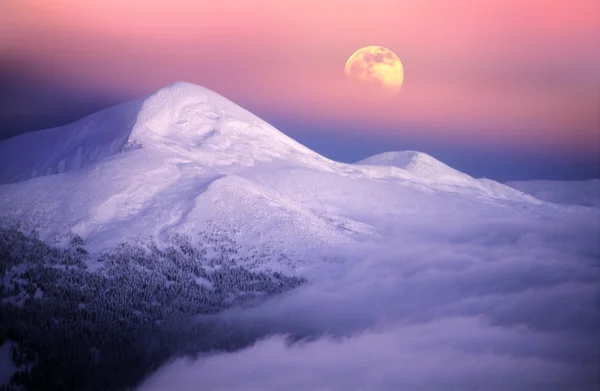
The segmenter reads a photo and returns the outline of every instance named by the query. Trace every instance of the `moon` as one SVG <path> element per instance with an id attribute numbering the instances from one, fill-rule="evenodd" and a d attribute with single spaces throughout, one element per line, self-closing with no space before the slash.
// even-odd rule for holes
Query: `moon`
<path id="1" fill-rule="evenodd" d="M 379 100 L 390 100 L 397 95 L 404 81 L 404 71 L 402 63 L 397 55 L 391 50 L 381 46 L 367 46 L 356 51 L 346 62 L 344 72 L 353 82 L 359 89 L 360 93 L 370 98 L 375 98 Z"/>

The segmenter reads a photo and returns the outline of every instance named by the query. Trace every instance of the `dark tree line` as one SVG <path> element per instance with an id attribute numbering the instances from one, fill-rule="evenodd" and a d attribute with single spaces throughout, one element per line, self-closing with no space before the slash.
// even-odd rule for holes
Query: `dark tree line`
<path id="1" fill-rule="evenodd" d="M 163 251 L 153 244 L 142 246 L 123 245 L 92 260 L 79 236 L 73 237 L 68 248 L 50 247 L 34 234 L 27 235 L 15 228 L 0 228 L 0 345 L 11 341 L 11 356 L 18 368 L 9 385 L 0 388 L 6 390 L 25 388 L 31 390 L 111 390 L 130 389 L 167 360 L 175 356 L 214 350 L 229 350 L 244 347 L 258 337 L 251 332 L 194 320 L 195 315 L 214 313 L 249 300 L 286 291 L 305 283 L 304 279 L 271 271 L 252 271 L 240 265 L 261 263 L 258 255 L 240 256 L 236 243 L 223 234 L 206 233 L 201 243 L 195 244 L 186 236 L 172 236 L 170 247 Z M 92 264 L 100 266 L 92 271 L 88 266 Z"/>

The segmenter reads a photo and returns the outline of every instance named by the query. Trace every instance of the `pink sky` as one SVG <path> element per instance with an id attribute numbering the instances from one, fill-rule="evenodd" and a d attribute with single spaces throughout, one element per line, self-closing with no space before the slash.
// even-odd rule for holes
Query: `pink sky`
<path id="1" fill-rule="evenodd" d="M 204 85 L 243 105 L 248 101 L 263 112 L 290 113 L 307 118 L 344 122 L 363 121 L 373 131 L 410 132 L 405 123 L 417 124 L 433 137 L 546 148 L 567 148 L 595 154 L 600 150 L 600 0 L 371 0 L 364 2 L 345 0 L 170 0 L 5 0 L 0 3 L 0 55 L 18 71 L 45 80 L 64 81 L 87 88 L 131 95 L 147 93 L 173 81 L 184 80 Z M 405 84 L 394 102 L 374 107 L 349 96 L 343 70 L 346 59 L 357 49 L 369 45 L 387 46 L 405 63 Z"/>

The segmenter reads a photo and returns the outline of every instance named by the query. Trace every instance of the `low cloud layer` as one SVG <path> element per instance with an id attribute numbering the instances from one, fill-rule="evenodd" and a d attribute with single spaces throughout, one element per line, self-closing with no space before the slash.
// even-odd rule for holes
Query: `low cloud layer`
<path id="1" fill-rule="evenodd" d="M 600 234 L 598 210 L 587 213 L 558 213 L 552 217 L 499 219 L 487 218 L 477 222 L 438 225 L 414 230 L 414 235 L 395 235 L 399 240 L 369 255 L 332 266 L 311 283 L 252 308 L 230 310 L 216 317 L 219 322 L 245 330 L 259 331 L 264 337 L 249 348 L 234 352 L 201 356 L 195 360 L 181 359 L 164 366 L 141 386 L 141 390 L 401 390 L 552 390 L 559 389 L 596 390 L 600 384 L 600 253 L 596 239 Z"/>

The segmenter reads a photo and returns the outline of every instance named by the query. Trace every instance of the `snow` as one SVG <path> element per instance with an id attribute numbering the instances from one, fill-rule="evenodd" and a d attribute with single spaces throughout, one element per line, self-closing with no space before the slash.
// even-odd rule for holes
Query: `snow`
<path id="1" fill-rule="evenodd" d="M 309 283 L 254 307 L 232 309 L 216 319 L 264 329 L 266 338 L 239 352 L 211 355 L 193 364 L 170 363 L 141 389 L 172 388 L 178 383 L 182 389 L 283 389 L 296 379 L 299 389 L 441 389 L 481 389 L 596 389 L 597 380 L 589 380 L 597 367 L 597 355 L 588 355 L 588 342 L 597 336 L 599 206 L 591 202 L 600 182 L 524 182 L 504 184 L 468 176 L 425 154 L 413 151 L 398 151 L 377 155 L 351 165 L 332 161 L 299 144 L 249 112 L 208 89 L 179 82 L 140 100 L 104 110 L 70 125 L 23 135 L 0 143 L 0 224 L 19 223 L 22 228 L 35 228 L 46 241 L 65 245 L 74 233 L 81 237 L 92 255 L 127 242 L 137 244 L 149 239 L 164 247 L 173 234 L 184 234 L 195 242 L 224 235 L 260 267 L 294 271 L 307 277 Z M 302 343 L 289 345 L 283 337 L 288 334 L 312 337 Z M 211 289 L 210 281 L 197 277 L 195 282 Z M 102 272 L 101 261 L 88 270 Z M 576 207 L 564 203 L 597 206 Z M 398 362 L 408 371 L 398 371 Z"/>
<path id="2" fill-rule="evenodd" d="M 221 96 L 205 88 L 187 83 L 177 83 L 160 90 L 146 98 L 127 103 L 98 112 L 72 124 L 56 128 L 24 134 L 0 143 L 0 183 L 10 183 L 36 177 L 72 171 L 87 166 L 124 151 L 141 147 L 152 152 L 162 152 L 180 159 L 181 164 L 195 162 L 215 166 L 249 166 L 258 161 L 269 161 L 280 157 L 290 161 L 325 161 L 327 160 L 286 136 L 258 118 Z"/>
<path id="3" fill-rule="evenodd" d="M 42 131 L 26 133 L 4 141 L 0 143 L 0 184 L 16 182 L 35 177 L 71 171 L 97 162 L 122 150 L 127 143 L 130 131 L 135 122 L 140 102 L 134 101 L 115 108 L 110 108 L 84 118 L 72 124 Z"/>
<path id="4" fill-rule="evenodd" d="M 543 180 L 521 181 L 514 181 L 508 182 L 505 184 L 523 192 L 531 195 L 541 200 L 559 204 L 566 204 L 593 207 L 600 207 L 600 179 L 594 179 L 583 181 L 555 181 Z"/>
<path id="5" fill-rule="evenodd" d="M 431 156 L 421 152 L 413 151 L 398 151 L 394 152 L 388 152 L 375 155 L 362 160 L 356 163 L 362 165 L 375 165 L 392 166 L 401 168 L 422 179 L 432 181 L 448 181 L 458 183 L 469 183 L 473 178 L 452 168 L 437 160 Z"/>
<path id="6" fill-rule="evenodd" d="M 521 192 L 495 181 L 483 178 L 477 179 L 448 166 L 430 155 L 415 151 L 396 151 L 387 152 L 371 156 L 356 163 L 356 165 L 398 168 L 405 172 L 408 177 L 417 182 L 421 182 L 429 186 L 451 192 L 464 193 L 466 187 L 473 193 L 479 193 L 481 197 L 490 197 L 494 199 L 503 199 L 519 201 L 527 200 L 531 202 L 536 202 L 533 198 L 527 196 Z"/>
<path id="7" fill-rule="evenodd" d="M 43 238 L 58 243 L 67 231 L 81 236 L 92 254 L 114 247 L 123 242 L 151 239 L 163 245 L 173 233 L 185 234 L 196 240 L 216 226 L 232 235 L 239 245 L 248 249 L 275 248 L 293 257 L 316 259 L 335 257 L 341 248 L 411 235 L 407 227 L 470 219 L 487 215 L 529 214 L 534 217 L 561 212 L 522 192 L 490 180 L 472 178 L 423 153 L 412 151 L 394 152 L 373 156 L 355 164 L 345 164 L 329 160 L 293 140 L 262 120 L 223 97 L 205 88 L 187 83 L 177 83 L 160 90 L 146 98 L 104 110 L 70 125 L 21 135 L 0 143 L 0 204 L 0 221 L 37 229 Z"/>

